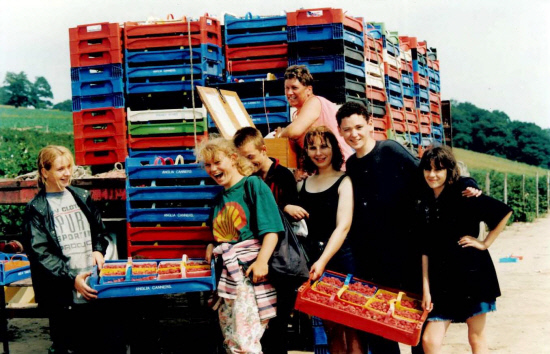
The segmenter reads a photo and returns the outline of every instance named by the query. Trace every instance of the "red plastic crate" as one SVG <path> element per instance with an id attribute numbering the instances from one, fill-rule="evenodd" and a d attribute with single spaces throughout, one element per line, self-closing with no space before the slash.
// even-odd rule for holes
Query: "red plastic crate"
<path id="1" fill-rule="evenodd" d="M 406 133 L 407 131 L 407 127 L 404 121 L 400 121 L 395 119 L 390 123 L 390 129 L 394 130 L 399 133 Z"/>
<path id="2" fill-rule="evenodd" d="M 399 36 L 399 43 L 400 49 L 404 51 L 411 50 L 414 48 L 417 48 L 417 38 L 415 37 L 401 36 Z"/>
<path id="3" fill-rule="evenodd" d="M 405 116 L 404 112 L 400 109 L 398 109 L 391 107 L 389 116 L 391 120 L 392 119 L 397 120 L 402 122 L 405 120 Z"/>
<path id="4" fill-rule="evenodd" d="M 378 141 L 387 140 L 387 131 L 385 130 L 374 130 L 373 133 L 373 138 Z"/>
<path id="5" fill-rule="evenodd" d="M 440 71 L 439 66 L 439 60 L 434 60 L 432 61 L 433 65 L 433 69 L 436 71 Z"/>
<path id="6" fill-rule="evenodd" d="M 101 108 L 99 109 L 92 109 L 84 110 L 77 112 L 73 112 L 73 125 L 78 125 L 95 124 L 112 123 L 117 124 L 126 123 L 126 113 L 124 108 Z"/>
<path id="7" fill-rule="evenodd" d="M 150 149 L 188 147 L 195 147 L 194 135 L 187 135 L 183 136 L 181 135 L 179 136 L 148 137 L 137 137 L 129 136 L 129 147 L 132 149 Z M 199 142 L 206 138 L 208 134 L 197 134 L 197 141 Z"/>
<path id="8" fill-rule="evenodd" d="M 375 117 L 371 116 L 372 122 L 373 120 L 373 125 L 375 129 L 383 130 L 387 130 L 388 128 L 388 121 L 387 116 L 382 118 Z"/>
<path id="9" fill-rule="evenodd" d="M 112 23 L 105 22 L 101 23 L 89 24 L 84 25 L 80 25 L 74 28 L 69 28 L 69 33 L 70 41 L 79 41 L 112 37 L 121 37 L 121 26 L 117 23 Z"/>
<path id="10" fill-rule="evenodd" d="M 413 98 L 407 98 L 403 97 L 404 104 L 404 108 L 409 111 L 414 112 L 416 111 L 415 99 Z"/>
<path id="11" fill-rule="evenodd" d="M 106 122 L 104 123 L 91 123 L 80 125 L 73 124 L 74 135 L 74 139 L 95 138 L 107 137 L 116 136 L 126 136 L 126 131 L 127 127 L 125 122 L 117 123 Z"/>
<path id="12" fill-rule="evenodd" d="M 366 92 L 367 100 L 371 101 L 386 102 L 387 98 L 385 91 L 382 89 L 378 89 L 368 86 L 367 87 Z"/>
<path id="13" fill-rule="evenodd" d="M 385 75 L 387 75 L 393 78 L 398 81 L 401 81 L 401 74 L 400 70 L 394 67 L 386 62 L 384 62 L 384 71 Z"/>
<path id="14" fill-rule="evenodd" d="M 131 245 L 129 241 L 127 252 L 129 256 L 149 259 L 172 259 L 181 258 L 184 253 L 190 258 L 204 258 L 206 251 L 206 245 L 157 245 L 153 244 L 149 245 Z"/>
<path id="15" fill-rule="evenodd" d="M 441 116 L 439 114 L 432 112 L 431 115 L 433 123 L 436 124 L 440 125 L 442 121 L 441 118 Z"/>
<path id="16" fill-rule="evenodd" d="M 128 222 L 127 227 L 127 240 L 134 242 L 144 242 L 167 241 L 193 241 L 212 242 L 213 236 L 209 227 L 202 227 L 198 226 L 194 227 L 174 226 L 156 227 L 132 227 Z"/>
<path id="17" fill-rule="evenodd" d="M 287 26 L 296 26 L 319 25 L 337 23 L 341 23 L 345 26 L 356 31 L 356 32 L 363 33 L 363 18 L 355 18 L 347 15 L 342 9 L 324 8 L 317 8 L 315 9 L 303 9 L 287 13 Z"/>
<path id="18" fill-rule="evenodd" d="M 70 45 L 70 53 L 73 54 L 111 52 L 111 51 L 121 53 L 122 49 L 121 36 L 121 29 L 118 24 L 110 23 L 100 23 L 96 24 L 84 25 L 69 29 Z M 75 63 L 73 64 L 73 57 L 71 54 L 71 66 L 75 67 L 88 65 L 73 65 L 78 64 L 78 57 L 75 57 Z M 118 63 L 123 61 L 115 61 Z M 100 65 L 98 63 L 93 65 Z"/>
<path id="19" fill-rule="evenodd" d="M 90 53 L 76 53 L 70 55 L 70 59 L 71 67 L 78 67 L 91 66 L 111 64 L 122 63 L 123 61 L 123 56 L 122 52 L 118 48 L 113 50 L 109 50 Z"/>
<path id="20" fill-rule="evenodd" d="M 424 124 L 420 124 L 420 132 L 425 135 L 430 135 L 431 133 L 431 127 L 428 123 L 428 125 Z"/>
<path id="21" fill-rule="evenodd" d="M 377 51 L 382 54 L 383 48 L 383 40 L 382 38 L 376 39 L 366 33 L 364 35 L 364 44 L 365 52 L 368 48 L 369 49 L 375 52 Z"/>
<path id="22" fill-rule="evenodd" d="M 418 118 L 415 112 L 411 111 L 405 110 L 405 118 L 407 121 L 408 122 L 412 124 L 418 124 Z"/>
<path id="23" fill-rule="evenodd" d="M 401 59 L 401 70 L 402 72 L 413 73 L 413 67 L 412 62 L 407 61 L 403 59 Z"/>
<path id="24" fill-rule="evenodd" d="M 100 165 L 113 164 L 117 162 L 124 162 L 128 155 L 126 147 L 124 149 L 92 151 L 75 151 L 75 161 L 77 165 Z"/>
<path id="25" fill-rule="evenodd" d="M 366 60 L 376 63 L 382 63 L 383 61 L 383 51 L 380 51 L 376 52 L 375 50 L 368 48 L 365 47 L 364 53 L 365 57 L 365 61 Z"/>
<path id="26" fill-rule="evenodd" d="M 425 41 L 418 41 L 417 46 L 417 52 L 421 54 L 426 55 L 427 53 L 427 42 Z"/>
<path id="27" fill-rule="evenodd" d="M 390 325 L 387 319 L 374 320 L 357 313 L 361 311 L 361 306 L 350 306 L 357 310 L 354 313 L 333 307 L 330 303 L 348 304 L 334 296 L 330 298 L 328 305 L 308 298 L 309 293 L 320 294 L 314 290 L 309 282 L 305 282 L 299 289 L 295 307 L 299 311 L 347 326 L 378 335 L 391 340 L 414 346 L 419 342 L 424 321 L 427 319 L 428 312 L 424 310 L 420 320 L 416 322 L 412 331 L 406 331 Z M 346 278 L 343 275 L 327 271 L 325 274 L 330 273 L 335 274 L 341 277 Z M 399 294 L 399 290 L 387 288 L 386 289 Z M 378 317 L 385 317 L 383 314 Z"/>
<path id="28" fill-rule="evenodd" d="M 440 101 L 441 101 L 440 97 L 440 93 L 435 93 L 431 91 L 429 91 L 429 98 L 430 102 L 432 102 L 439 106 Z M 439 112 L 439 109 L 436 111 Z"/>
<path id="29" fill-rule="evenodd" d="M 421 126 L 422 125 L 427 125 L 431 124 L 431 119 L 429 114 L 421 113 L 419 113 L 419 118 Z"/>
<path id="30" fill-rule="evenodd" d="M 418 84 L 424 88 L 425 88 L 429 87 L 429 83 L 427 78 L 420 75 L 419 72 L 413 72 L 413 80 L 415 84 Z"/>
<path id="31" fill-rule="evenodd" d="M 276 45 L 257 46 L 249 47 L 244 47 L 230 48 L 226 47 L 226 57 L 228 61 L 236 59 L 248 59 L 258 57 L 276 57 L 274 56 L 283 57 L 288 57 L 288 44 L 278 44 Z"/>
<path id="32" fill-rule="evenodd" d="M 221 27 L 218 20 L 207 16 L 203 16 L 197 21 L 192 21 L 188 22 L 185 18 L 181 20 L 155 23 L 126 22 L 124 34 L 126 49 L 131 50 L 151 48 L 170 47 L 189 46 L 189 33 L 191 37 L 191 46 L 196 46 L 202 44 L 210 43 L 221 47 Z"/>
<path id="33" fill-rule="evenodd" d="M 416 122 L 412 122 L 408 120 L 405 123 L 408 129 L 411 134 L 415 134 L 420 132 L 418 124 Z"/>
<path id="34" fill-rule="evenodd" d="M 230 73 L 243 72 L 260 70 L 279 69 L 286 69 L 288 66 L 288 57 L 282 57 L 280 58 L 254 59 L 250 60 L 229 60 L 227 64 L 227 71 Z"/>
<path id="35" fill-rule="evenodd" d="M 92 151 L 115 150 L 127 149 L 127 145 L 126 134 L 116 136 L 100 137 L 90 137 L 76 138 L 75 136 L 74 143 L 75 151 Z"/>

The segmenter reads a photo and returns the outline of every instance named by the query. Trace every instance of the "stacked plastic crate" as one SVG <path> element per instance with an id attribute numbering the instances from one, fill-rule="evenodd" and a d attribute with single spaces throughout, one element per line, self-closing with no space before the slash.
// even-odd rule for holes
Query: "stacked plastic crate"
<path id="1" fill-rule="evenodd" d="M 385 89 L 384 74 L 383 47 L 382 32 L 370 23 L 366 23 L 364 28 L 365 56 L 366 84 L 366 95 L 368 103 L 368 109 L 373 121 L 374 129 L 374 138 L 377 140 L 386 140 L 388 137 L 387 132 L 390 126 L 389 115 L 386 108 L 387 97 Z"/>
<path id="2" fill-rule="evenodd" d="M 122 48 L 122 32 L 119 24 L 113 23 L 97 23 L 69 28 L 70 45 L 73 116 L 75 155 L 77 165 L 111 165 L 117 162 L 123 162 L 127 155 L 126 123 L 124 107 L 123 61 Z"/>
<path id="3" fill-rule="evenodd" d="M 221 39 L 221 26 L 217 19 L 206 15 L 196 20 L 186 19 L 143 23 L 125 22 L 125 56 L 126 84 L 128 99 L 128 123 L 130 156 L 126 161 L 127 183 L 126 187 L 127 241 L 128 255 L 149 258 L 177 258 L 184 254 L 193 257 L 203 257 L 206 243 L 212 235 L 204 224 L 208 219 L 211 201 L 220 189 L 195 161 L 194 148 L 208 133 L 205 110 L 197 94 L 196 86 L 206 86 L 222 81 L 224 62 Z"/>
<path id="4" fill-rule="evenodd" d="M 287 13 L 289 50 L 289 65 L 307 65 L 315 80 L 313 85 L 314 93 L 324 97 L 338 105 L 352 100 L 366 104 L 364 28 L 362 19 L 349 16 L 341 9 L 321 8 L 319 9 L 305 9 Z"/>
<path id="5" fill-rule="evenodd" d="M 442 135 L 442 130 L 437 131 L 433 129 L 433 122 L 430 107 L 429 80 L 427 66 L 427 46 L 426 42 L 418 42 L 418 41 L 411 49 L 413 61 L 413 73 L 416 107 L 419 112 L 420 122 L 421 126 L 420 127 L 422 138 L 421 144 L 424 148 L 432 144 L 436 141 L 441 141 Z"/>
<path id="6" fill-rule="evenodd" d="M 196 20 L 186 19 L 167 21 L 137 22 L 126 22 L 124 31 L 125 45 L 126 90 L 128 97 L 128 121 L 130 156 L 142 153 L 146 150 L 157 149 L 184 149 L 193 148 L 197 142 L 207 136 L 204 110 L 195 109 L 203 106 L 197 94 L 196 86 L 208 86 L 211 82 L 221 82 L 224 62 L 221 45 L 221 26 L 217 19 L 205 15 Z"/>
<path id="7" fill-rule="evenodd" d="M 279 126 L 286 126 L 289 122 L 289 106 L 284 93 L 283 74 L 288 65 L 287 20 L 287 16 L 255 16 L 250 13 L 241 18 L 226 14 L 224 18 L 225 50 L 227 65 L 227 77 L 230 84 L 220 88 L 236 91 L 255 126 L 265 134 Z"/>
<path id="8" fill-rule="evenodd" d="M 421 150 L 421 138 L 419 118 L 420 118 L 418 110 L 416 108 L 414 90 L 414 83 L 412 57 L 412 52 L 411 48 L 416 41 L 416 37 L 400 36 L 399 38 L 401 67 L 401 81 L 403 92 L 404 109 L 405 117 L 405 122 L 410 133 L 411 141 L 414 147 L 420 152 Z"/>
<path id="9" fill-rule="evenodd" d="M 440 90 L 440 82 L 439 61 L 437 58 L 437 50 L 434 48 L 429 48 L 427 52 L 427 67 L 429 83 L 430 110 L 432 122 L 432 128 L 434 131 L 434 136 L 439 142 L 446 143 L 446 139 L 443 138 L 445 136 L 442 121 L 442 112 Z M 440 140 L 439 137 L 442 137 Z"/>

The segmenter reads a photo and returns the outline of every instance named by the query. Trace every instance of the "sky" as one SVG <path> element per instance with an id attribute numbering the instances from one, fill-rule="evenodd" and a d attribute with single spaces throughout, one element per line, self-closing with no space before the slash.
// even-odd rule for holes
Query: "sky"
<path id="1" fill-rule="evenodd" d="M 2 0 L 0 19 L 0 82 L 4 80 L 6 72 L 26 72 L 32 82 L 38 76 L 44 76 L 51 85 L 55 103 L 71 98 L 69 43 L 68 29 L 75 26 L 103 22 L 145 21 L 150 17 L 164 18 L 171 13 L 176 19 L 184 16 L 197 18 L 207 13 L 222 19 L 225 12 L 243 17 L 247 12 L 260 16 L 279 15 L 302 8 L 309 9 L 326 7 L 343 8 L 350 16 L 361 17 L 368 21 L 384 22 L 388 30 L 427 41 L 428 47 L 436 47 L 440 62 L 442 99 L 454 99 L 460 102 L 469 102 L 484 109 L 504 111 L 512 120 L 534 123 L 545 129 L 550 127 L 550 0 L 353 0 L 326 1 L 320 0 L 238 0 L 181 1 L 169 0 Z"/>

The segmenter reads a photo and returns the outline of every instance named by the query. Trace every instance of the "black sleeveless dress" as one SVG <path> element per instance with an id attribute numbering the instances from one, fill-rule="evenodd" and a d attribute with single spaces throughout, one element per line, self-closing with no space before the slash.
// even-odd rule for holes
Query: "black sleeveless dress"
<path id="1" fill-rule="evenodd" d="M 306 239 L 302 241 L 310 261 L 310 265 L 317 261 L 321 255 L 329 239 L 336 227 L 337 213 L 339 197 L 338 190 L 340 183 L 347 175 L 342 175 L 335 183 L 326 190 L 316 193 L 311 193 L 306 190 L 307 178 L 304 182 L 298 196 L 298 204 L 306 210 L 309 214 L 309 218 L 306 219 L 308 230 L 308 235 Z M 345 274 L 355 273 L 354 264 L 349 243 L 347 237 L 342 246 L 332 258 L 325 269 Z"/>

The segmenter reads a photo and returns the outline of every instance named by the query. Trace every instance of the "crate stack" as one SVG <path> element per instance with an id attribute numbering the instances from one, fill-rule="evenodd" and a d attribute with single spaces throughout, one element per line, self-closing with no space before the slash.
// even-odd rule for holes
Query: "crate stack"
<path id="1" fill-rule="evenodd" d="M 128 99 L 128 124 L 130 156 L 144 156 L 151 150 L 180 150 L 190 149 L 207 136 L 206 115 L 196 90 L 196 86 L 208 86 L 213 83 L 222 81 L 224 62 L 221 37 L 221 27 L 218 19 L 205 15 L 196 20 L 184 18 L 179 20 L 140 22 L 126 22 L 124 34 L 125 44 L 125 57 L 126 91 Z"/>
<path id="2" fill-rule="evenodd" d="M 117 162 L 123 162 L 127 155 L 126 120 L 124 108 L 124 96 L 122 40 L 122 31 L 119 24 L 106 22 L 79 26 L 69 29 L 73 116 L 75 156 L 75 162 L 79 165 L 89 165 L 93 167 L 100 165 L 111 165 Z"/>
<path id="3" fill-rule="evenodd" d="M 187 156 L 178 156 L 174 153 L 170 155 L 166 153 L 164 157 L 143 157 L 127 158 L 126 163 L 127 179 L 126 184 L 127 242 L 128 256 L 160 259 L 179 258 L 186 253 L 189 257 L 204 258 L 206 244 L 211 241 L 212 235 L 209 229 L 205 224 L 209 218 L 211 202 L 221 189 L 207 174 L 200 164 L 188 162 L 195 161 Z"/>
<path id="4" fill-rule="evenodd" d="M 381 31 L 375 27 L 370 23 L 366 23 L 364 29 L 366 84 L 366 96 L 368 103 L 368 108 L 374 127 L 374 138 L 377 140 L 386 140 L 388 137 L 387 132 L 390 128 L 389 115 L 386 108 L 387 97 L 385 87 L 383 51 L 383 40 Z"/>
<path id="5" fill-rule="evenodd" d="M 417 41 L 416 45 L 412 47 L 413 69 L 413 73 L 416 107 L 419 113 L 421 127 L 422 139 L 421 144 L 424 148 L 432 144 L 437 141 L 442 142 L 442 130 L 441 121 L 434 124 L 432 117 L 430 103 L 430 98 L 429 81 L 427 61 L 427 42 L 423 42 Z"/>
<path id="6" fill-rule="evenodd" d="M 218 85 L 219 88 L 237 92 L 245 108 L 249 114 L 255 126 L 265 135 L 279 126 L 285 126 L 290 123 L 289 114 L 289 106 L 284 93 L 283 74 L 288 65 L 287 16 L 256 16 L 248 13 L 243 17 L 237 17 L 226 14 L 224 18 L 225 49 L 228 85 Z"/>
<path id="7" fill-rule="evenodd" d="M 427 68 L 429 80 L 430 111 L 432 120 L 432 128 L 434 131 L 434 136 L 439 142 L 446 143 L 443 124 L 442 119 L 442 113 L 440 89 L 440 82 L 439 61 L 437 58 L 437 50 L 434 48 L 428 48 L 427 55 Z"/>
<path id="8" fill-rule="evenodd" d="M 324 97 L 337 104 L 342 104 L 349 101 L 354 101 L 366 104 L 364 27 L 362 19 L 349 16 L 342 9 L 326 8 L 319 9 L 304 9 L 287 13 L 289 50 L 289 65 L 307 65 L 314 78 L 314 93 Z"/>
<path id="9" fill-rule="evenodd" d="M 405 122 L 407 125 L 410 132 L 412 146 L 420 152 L 421 150 L 421 145 L 420 118 L 419 113 L 416 107 L 414 91 L 414 83 L 412 59 L 412 45 L 417 42 L 415 37 L 401 36 L 399 38 L 401 66 L 401 81 L 403 92 L 403 97 L 405 113 Z"/>

